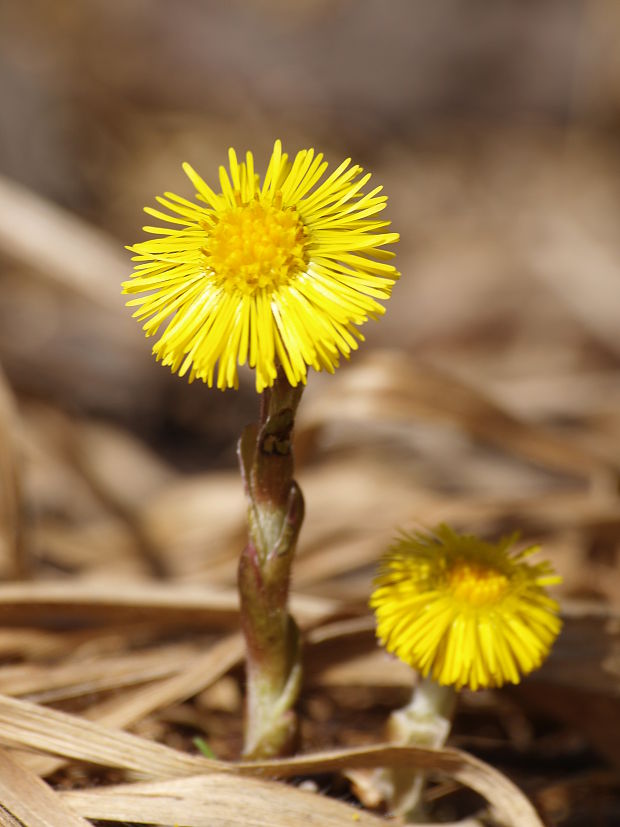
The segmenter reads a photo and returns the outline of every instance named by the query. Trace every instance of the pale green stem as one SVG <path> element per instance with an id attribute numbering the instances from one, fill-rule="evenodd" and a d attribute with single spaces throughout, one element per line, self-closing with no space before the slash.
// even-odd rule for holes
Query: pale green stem
<path id="1" fill-rule="evenodd" d="M 401 745 L 436 748 L 444 745 L 449 734 L 456 700 L 456 692 L 453 687 L 442 686 L 429 678 L 423 678 L 415 688 L 410 703 L 405 707 L 391 714 L 388 724 L 388 736 L 390 741 Z M 406 823 L 414 823 L 424 817 L 422 795 L 426 781 L 425 772 L 403 768 L 396 768 L 382 772 L 380 780 L 382 791 L 392 810 L 404 817 Z"/>

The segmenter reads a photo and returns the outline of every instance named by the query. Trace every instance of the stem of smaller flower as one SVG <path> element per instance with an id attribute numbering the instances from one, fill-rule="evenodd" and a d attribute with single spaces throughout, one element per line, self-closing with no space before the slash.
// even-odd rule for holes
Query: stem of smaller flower
<path id="1" fill-rule="evenodd" d="M 301 687 L 301 664 L 299 634 L 296 623 L 287 610 L 291 566 L 304 513 L 303 496 L 293 477 L 293 457 L 291 443 L 295 414 L 304 386 L 292 387 L 281 369 L 273 386 L 262 394 L 259 423 L 246 427 L 239 442 L 238 452 L 248 503 L 248 543 L 240 558 L 238 577 L 242 628 L 245 636 L 247 681 L 244 756 L 248 758 L 267 758 L 286 754 L 292 750 L 297 732 L 297 722 L 294 707 Z"/>
<path id="2" fill-rule="evenodd" d="M 388 724 L 388 739 L 392 742 L 402 745 L 434 748 L 443 746 L 449 734 L 456 701 L 456 690 L 451 686 L 441 686 L 430 678 L 423 678 L 414 690 L 411 701 L 407 706 L 391 714 Z M 403 816 L 406 823 L 416 823 L 425 816 L 421 799 L 426 780 L 425 773 L 404 768 L 382 771 L 380 783 L 384 795 L 393 811 Z"/>

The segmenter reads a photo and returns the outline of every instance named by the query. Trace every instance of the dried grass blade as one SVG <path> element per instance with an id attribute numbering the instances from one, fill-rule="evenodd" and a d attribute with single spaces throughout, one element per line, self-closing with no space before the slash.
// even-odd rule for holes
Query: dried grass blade
<path id="1" fill-rule="evenodd" d="M 146 652 L 128 652 L 116 656 L 88 658 L 80 661 L 57 664 L 29 664 L 9 665 L 0 668 L 0 694 L 25 697 L 29 700 L 41 703 L 51 703 L 61 700 L 83 696 L 163 679 L 180 672 L 188 663 L 193 662 L 197 654 L 196 648 L 188 644 L 158 646 Z"/>
<path id="2" fill-rule="evenodd" d="M 226 637 L 201 656 L 195 659 L 189 669 L 171 677 L 125 693 L 87 709 L 84 714 L 87 719 L 111 727 L 126 728 L 159 709 L 175 703 L 181 702 L 207 688 L 241 661 L 244 649 L 243 639 L 239 634 Z M 46 776 L 56 771 L 65 764 L 65 759 L 31 753 L 23 756 L 25 764 L 39 775 Z"/>
<path id="3" fill-rule="evenodd" d="M 75 811 L 88 817 L 117 821 L 138 821 L 142 823 L 176 823 L 191 827 L 288 827 L 305 823 L 331 827 L 378 827 L 386 822 L 378 818 L 339 801 L 274 782 L 216 773 L 211 775 L 157 783 L 122 785 L 113 788 L 66 792 L 62 794 L 64 801 Z"/>
<path id="4" fill-rule="evenodd" d="M 476 438 L 527 459 L 566 473 L 587 478 L 609 476 L 611 465 L 607 459 L 543 427 L 527 421 L 495 402 L 482 387 L 477 387 L 470 381 L 428 364 L 413 362 L 409 356 L 394 349 L 367 353 L 354 370 L 338 377 L 338 388 L 332 388 L 329 397 L 320 397 L 314 408 L 305 407 L 302 422 L 307 429 L 319 428 L 332 419 L 355 421 L 370 419 L 406 421 L 419 418 L 453 423 Z"/>
<path id="5" fill-rule="evenodd" d="M 42 781 L 34 774 L 23 767 L 4 752 L 0 750 L 0 825 L 7 827 L 18 825 L 22 827 L 91 827 L 90 823 L 79 815 Z"/>
<path id="6" fill-rule="evenodd" d="M 542 822 L 528 799 L 507 777 L 486 763 L 462 751 L 450 748 L 440 749 L 428 749 L 379 745 L 368 748 L 338 750 L 327 753 L 296 757 L 283 761 L 271 761 L 237 764 L 237 770 L 250 773 L 267 772 L 283 776 L 357 768 L 392 767 L 408 767 L 446 775 L 473 789 L 485 798 L 494 809 L 500 821 L 512 827 L 544 827 Z"/>
<path id="7" fill-rule="evenodd" d="M 9 577 L 24 577 L 27 570 L 27 563 L 24 557 L 23 532 L 21 510 L 22 495 L 21 477 L 17 454 L 16 437 L 19 426 L 12 392 L 3 374 L 0 369 L 0 557 Z"/>
<path id="8" fill-rule="evenodd" d="M 34 269 L 44 278 L 91 300 L 96 306 L 115 311 L 118 317 L 116 327 L 119 337 L 123 335 L 130 347 L 137 347 L 128 334 L 128 327 L 117 312 L 123 304 L 118 285 L 127 270 L 127 262 L 118 243 L 69 212 L 5 177 L 0 177 L 0 250 L 30 269 Z M 88 267 L 83 266 L 84 261 L 90 262 Z M 67 255 L 67 250 L 71 250 L 73 255 Z"/>
<path id="9" fill-rule="evenodd" d="M 165 680 L 159 681 L 134 692 L 130 697 L 118 699 L 108 704 L 102 704 L 99 712 L 95 715 L 86 713 L 90 718 L 108 726 L 123 728 L 164 707 L 184 701 L 207 688 L 241 661 L 244 653 L 244 643 L 240 634 L 228 636 L 216 644 L 203 655 L 195 659 L 190 668 Z"/>
<path id="10" fill-rule="evenodd" d="M 483 762 L 458 750 L 450 749 L 435 750 L 385 745 L 362 749 L 342 750 L 281 761 L 229 764 L 183 754 L 162 745 L 116 730 L 109 729 L 64 713 L 5 697 L 0 697 L 0 740 L 13 746 L 25 747 L 103 765 L 127 769 L 153 779 L 167 779 L 217 771 L 222 772 L 238 771 L 248 775 L 267 774 L 280 776 L 333 771 L 347 768 L 369 768 L 381 766 L 406 766 L 445 774 L 470 787 L 486 798 L 507 824 L 516 827 L 541 827 L 541 823 L 530 803 L 514 784 L 499 772 Z"/>
<path id="11" fill-rule="evenodd" d="M 68 714 L 4 696 L 0 696 L 0 741 L 8 745 L 75 759 L 103 766 L 114 767 L 138 773 L 146 778 L 158 779 L 184 776 L 218 769 L 226 770 L 228 766 L 201 757 L 184 754 L 163 745 L 114 729 L 105 727 Z"/>
<path id="12" fill-rule="evenodd" d="M 0 619 L 3 624 L 31 623 L 35 616 L 45 628 L 57 625 L 60 608 L 64 619 L 81 620 L 85 622 L 112 622 L 116 625 L 123 620 L 156 621 L 162 624 L 178 622 L 218 627 L 238 627 L 238 596 L 235 589 L 182 587 L 142 582 L 137 584 L 111 581 L 99 582 L 73 580 L 59 582 L 13 583 L 0 585 Z M 291 601 L 293 614 L 301 621 L 315 621 L 339 610 L 341 604 L 336 601 L 305 595 L 293 595 Z"/>

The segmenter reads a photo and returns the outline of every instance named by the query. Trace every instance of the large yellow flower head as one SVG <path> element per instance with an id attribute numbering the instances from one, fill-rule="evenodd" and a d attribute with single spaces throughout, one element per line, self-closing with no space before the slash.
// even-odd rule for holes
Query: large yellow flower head
<path id="1" fill-rule="evenodd" d="M 382 248 L 398 240 L 398 233 L 383 232 L 390 222 L 376 219 L 387 201 L 379 186 L 364 194 L 363 189 L 370 177 L 348 159 L 326 178 L 327 163 L 312 149 L 300 151 L 291 163 L 277 140 L 262 185 L 249 152 L 240 164 L 233 149 L 229 149 L 229 171 L 220 166 L 220 192 L 213 191 L 188 163 L 182 166 L 196 189 L 196 203 L 169 192 L 157 199 L 168 213 L 146 207 L 146 212 L 173 227 L 145 227 L 155 238 L 131 246 L 136 269 L 131 279 L 123 284 L 124 292 L 140 295 L 127 303 L 139 307 L 134 315 L 143 321 L 147 337 L 156 334 L 163 324 L 166 328 L 152 349 L 158 360 L 192 380 L 199 378 L 212 386 L 218 362 L 217 387 L 238 387 L 238 366 L 247 362 L 256 369 L 256 387 L 259 392 L 273 384 L 280 364 L 292 386 L 306 382 L 307 366 L 333 372 L 342 353 L 346 358 L 363 337 L 355 327 L 385 312 L 378 299 L 387 299 L 398 274 L 388 261 L 394 254 Z"/>
<path id="2" fill-rule="evenodd" d="M 432 533 L 403 534 L 382 559 L 370 603 L 375 610 L 378 636 L 388 650 L 415 668 L 425 677 L 429 675 L 440 684 L 475 689 L 519 682 L 520 677 L 539 667 L 546 657 L 561 627 L 558 604 L 547 595 L 544 587 L 560 581 L 547 562 L 531 564 L 523 559 L 538 550 L 534 546 L 516 554 L 512 547 L 514 536 L 495 544 L 487 543 L 473 536 L 459 535 L 446 525 L 441 525 Z"/>

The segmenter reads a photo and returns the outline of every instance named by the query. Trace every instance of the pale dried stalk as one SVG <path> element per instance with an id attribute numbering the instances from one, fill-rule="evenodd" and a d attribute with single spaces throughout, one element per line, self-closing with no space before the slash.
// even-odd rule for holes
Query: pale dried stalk
<path id="1" fill-rule="evenodd" d="M 209 628 L 238 628 L 239 619 L 238 596 L 234 589 L 166 585 L 146 582 L 132 583 L 109 581 L 99 582 L 72 580 L 72 581 L 0 584 L 0 609 L 4 623 L 31 623 L 35 615 L 44 626 L 51 616 L 53 621 L 61 608 L 63 618 L 105 622 L 113 618 L 115 623 L 131 620 L 150 621 L 165 625 L 175 622 L 191 623 Z M 312 596 L 292 594 L 291 605 L 297 617 L 306 622 L 317 621 L 341 609 L 341 602 Z"/>
<path id="2" fill-rule="evenodd" d="M 541 426 L 523 419 L 494 401 L 484 390 L 446 371 L 428 364 L 413 361 L 409 355 L 397 350 L 382 350 L 367 353 L 356 363 L 356 367 L 338 376 L 329 397 L 320 397 L 316 406 L 308 405 L 302 413 L 300 425 L 306 428 L 319 428 L 330 420 L 354 421 L 410 422 L 416 418 L 452 423 L 476 438 L 509 452 L 565 473 L 590 478 L 608 474 L 612 470 L 607 459 Z"/>
<path id="3" fill-rule="evenodd" d="M 4 696 L 0 696 L 0 741 L 9 746 L 14 746 L 125 770 L 139 774 L 147 778 L 165 778 L 183 776 L 220 768 L 218 764 L 205 758 L 183 754 L 164 746 L 115 729 L 105 727 L 68 714 Z"/>
<path id="4" fill-rule="evenodd" d="M 544 827 L 533 807 L 525 796 L 509 779 L 489 765 L 462 751 L 450 748 L 432 749 L 379 745 L 374 747 L 342 750 L 308 756 L 295 757 L 286 761 L 259 762 L 236 766 L 239 770 L 255 772 L 263 769 L 282 776 L 288 776 L 313 772 L 326 772 L 349 768 L 408 767 L 449 776 L 479 793 L 491 804 L 500 820 L 512 827 Z"/>
<path id="5" fill-rule="evenodd" d="M 88 298 L 98 307 L 115 311 L 121 323 L 116 325 L 119 335 L 123 335 L 128 345 L 137 348 L 136 339 L 128 334 L 129 324 L 124 324 L 119 311 L 123 303 L 118 286 L 127 269 L 127 262 L 119 243 L 72 214 L 13 181 L 0 176 L 0 249 L 11 257 L 75 293 Z"/>
<path id="6" fill-rule="evenodd" d="M 289 827 L 306 823 L 330 827 L 378 827 L 385 824 L 383 820 L 333 799 L 269 781 L 218 774 L 155 783 L 125 785 L 104 789 L 62 793 L 62 798 L 73 810 L 87 817 L 118 821 L 144 821 L 162 824 L 182 824 L 188 827 Z"/>
<path id="7" fill-rule="evenodd" d="M 194 660 L 189 668 L 171 677 L 102 702 L 86 710 L 84 715 L 88 719 L 110 727 L 126 728 L 157 710 L 185 700 L 210 686 L 242 660 L 244 648 L 241 634 L 236 634 L 224 638 L 202 655 Z M 33 753 L 22 755 L 23 762 L 39 775 L 46 776 L 56 771 L 66 763 L 65 758 L 59 758 Z"/>
<path id="8" fill-rule="evenodd" d="M 34 774 L 23 767 L 5 752 L 0 750 L 0 826 L 5 827 L 86 827 L 91 827 L 89 823 L 76 812 L 74 808 L 66 803 Z"/>
<path id="9" fill-rule="evenodd" d="M 0 693 L 12 696 L 26 696 L 32 701 L 47 703 L 145 683 L 167 677 L 180 671 L 197 656 L 196 648 L 187 643 L 173 646 L 161 646 L 146 652 L 129 652 L 110 657 L 97 656 L 58 665 L 40 664 L 23 664 L 0 667 Z"/>
<path id="10" fill-rule="evenodd" d="M 18 422 L 13 395 L 1 369 L 0 372 L 0 557 L 4 558 L 3 562 L 9 577 L 22 577 L 26 575 L 28 566 L 24 554 L 24 545 L 22 515 L 21 473 L 18 460 L 17 439 Z"/>
<path id="11" fill-rule="evenodd" d="M 408 767 L 446 775 L 470 787 L 486 798 L 505 824 L 514 827 L 543 827 L 531 804 L 512 782 L 492 767 L 461 751 L 453 749 L 424 749 L 383 745 L 360 749 L 339 750 L 289 759 L 231 764 L 188 755 L 142 738 L 79 719 L 71 715 L 13 699 L 0 696 L 0 741 L 13 746 L 24 747 L 106 766 L 121 768 L 148 778 L 164 780 L 214 772 L 253 775 L 287 776 L 329 772 L 351 768 Z"/>

